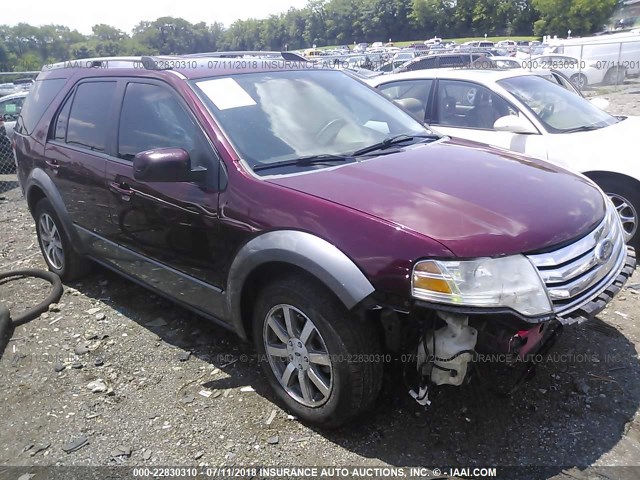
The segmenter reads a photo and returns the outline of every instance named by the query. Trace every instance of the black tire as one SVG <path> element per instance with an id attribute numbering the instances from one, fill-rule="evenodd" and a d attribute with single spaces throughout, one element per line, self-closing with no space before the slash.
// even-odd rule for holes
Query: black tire
<path id="1" fill-rule="evenodd" d="M 42 198 L 36 205 L 34 215 L 39 246 L 49 270 L 57 274 L 62 280 L 67 281 L 75 280 L 87 274 L 91 266 L 89 260 L 78 254 L 73 247 L 61 222 L 50 202 L 47 198 Z M 45 242 L 43 238 L 44 231 L 40 221 L 46 216 L 52 220 L 58 233 L 63 255 L 58 261 L 52 261 L 46 251 Z"/>
<path id="2" fill-rule="evenodd" d="M 274 281 L 260 292 L 253 313 L 253 335 L 260 362 L 271 386 L 282 404 L 297 417 L 308 423 L 328 428 L 339 427 L 373 405 L 381 389 L 383 374 L 382 351 L 378 331 L 374 325 L 367 324 L 351 315 L 341 302 L 319 282 L 302 274 L 294 274 Z M 325 346 L 331 361 L 331 368 L 332 387 L 321 406 L 308 406 L 303 404 L 288 393 L 276 377 L 265 348 L 265 325 L 269 313 L 280 305 L 289 305 L 300 311 L 313 323 Z M 282 358 L 282 364 L 291 362 L 286 358 Z"/>
<path id="3" fill-rule="evenodd" d="M 604 79 L 604 85 L 619 85 L 623 84 L 626 77 L 626 72 L 623 68 L 617 67 L 612 67 L 606 72 Z"/>
<path id="4" fill-rule="evenodd" d="M 618 200 L 622 199 L 628 203 L 631 207 L 626 214 L 628 216 L 630 212 L 634 211 L 636 226 L 635 231 L 627 243 L 636 249 L 640 249 L 640 224 L 638 226 L 640 210 L 640 192 L 636 186 L 629 180 L 610 178 L 596 178 L 596 182 L 604 192 L 611 197 L 616 208 L 620 205 Z M 628 224 L 622 226 L 626 229 L 626 234 L 630 234 L 630 229 Z"/>

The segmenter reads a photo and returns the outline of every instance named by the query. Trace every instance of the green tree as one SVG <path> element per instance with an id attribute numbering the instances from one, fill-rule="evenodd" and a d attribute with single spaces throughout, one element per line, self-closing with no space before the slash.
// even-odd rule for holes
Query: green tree
<path id="1" fill-rule="evenodd" d="M 452 2 L 443 0 L 413 0 L 412 7 L 412 11 L 409 16 L 414 28 L 415 33 L 418 38 L 430 38 L 436 36 L 442 37 L 446 31 L 448 37 L 452 36 L 450 31 L 451 21 L 451 16 L 455 7 Z"/>
<path id="2" fill-rule="evenodd" d="M 104 24 L 97 24 L 92 27 L 93 37 L 100 41 L 109 42 L 117 42 L 129 37 L 125 33 L 120 30 L 108 25 Z"/>
<path id="3" fill-rule="evenodd" d="M 307 19 L 305 23 L 305 30 L 302 34 L 307 46 L 318 45 L 327 45 L 326 38 L 326 14 L 325 7 L 327 3 L 326 0 L 310 0 L 305 9 L 304 9 Z"/>
<path id="4" fill-rule="evenodd" d="M 535 22 L 534 30 L 537 35 L 556 35 L 565 36 L 570 29 L 574 35 L 586 35 L 601 30 L 613 13 L 618 4 L 618 0 L 531 0 L 533 7 L 540 13 L 540 19 Z"/>
<path id="5" fill-rule="evenodd" d="M 349 44 L 363 37 L 360 14 L 362 5 L 362 1 L 343 0 L 333 0 L 325 6 L 326 15 L 327 41 L 338 44 Z"/>

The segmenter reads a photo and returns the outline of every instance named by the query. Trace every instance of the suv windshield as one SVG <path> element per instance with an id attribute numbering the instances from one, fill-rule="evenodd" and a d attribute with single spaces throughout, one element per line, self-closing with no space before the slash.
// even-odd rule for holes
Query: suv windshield
<path id="1" fill-rule="evenodd" d="M 619 120 L 593 105 L 588 101 L 576 94 L 539 76 L 518 76 L 499 81 L 499 84 L 526 105 L 550 133 L 568 133 L 574 131 L 582 131 L 602 128 L 618 123 Z"/>
<path id="2" fill-rule="evenodd" d="M 308 71 L 286 71 L 251 73 L 195 81 L 194 84 L 242 158 L 253 168 L 278 162 L 284 162 L 304 157 L 329 156 L 344 156 L 399 135 L 414 137 L 431 133 L 425 127 L 384 97 L 358 81 L 340 72 L 312 70 Z M 305 166 L 322 165 L 305 162 Z"/>

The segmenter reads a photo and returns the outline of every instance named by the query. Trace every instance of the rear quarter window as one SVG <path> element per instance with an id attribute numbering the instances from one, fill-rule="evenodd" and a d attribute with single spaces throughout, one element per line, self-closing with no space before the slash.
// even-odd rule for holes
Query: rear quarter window
<path id="1" fill-rule="evenodd" d="M 32 132 L 55 97 L 62 89 L 66 83 L 66 79 L 47 79 L 36 81 L 28 96 L 22 108 L 16 127 L 17 133 L 29 134 Z"/>

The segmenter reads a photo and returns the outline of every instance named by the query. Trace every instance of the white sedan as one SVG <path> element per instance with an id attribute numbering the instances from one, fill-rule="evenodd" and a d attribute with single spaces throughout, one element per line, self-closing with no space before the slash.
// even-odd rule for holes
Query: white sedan
<path id="1" fill-rule="evenodd" d="M 546 54 L 520 60 L 524 69 L 554 69 L 559 71 L 571 79 L 578 88 L 582 90 L 591 85 L 607 83 L 611 84 L 616 83 L 622 83 L 624 80 L 624 72 L 621 70 L 618 78 L 612 77 L 603 66 L 607 62 L 598 62 L 578 59 L 564 55 L 556 54 Z"/>
<path id="2" fill-rule="evenodd" d="M 555 83 L 541 73 L 512 70 L 433 69 L 393 74 L 367 79 L 368 83 L 377 88 L 412 114 L 443 134 L 489 144 L 540 158 L 581 173 L 592 179 L 611 197 L 619 212 L 628 242 L 639 248 L 638 213 L 640 209 L 640 162 L 638 158 L 638 135 L 640 131 L 640 117 L 618 117 L 608 114 L 570 89 Z"/>

